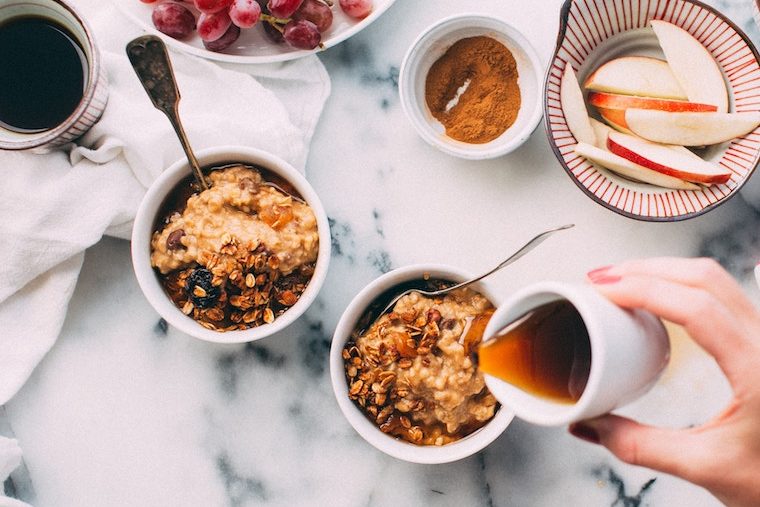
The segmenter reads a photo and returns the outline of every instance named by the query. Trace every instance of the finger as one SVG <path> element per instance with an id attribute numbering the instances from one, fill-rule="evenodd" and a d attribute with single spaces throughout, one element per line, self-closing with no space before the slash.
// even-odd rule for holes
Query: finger
<path id="1" fill-rule="evenodd" d="M 704 289 L 686 286 L 659 277 L 638 275 L 597 279 L 596 288 L 614 303 L 625 308 L 640 308 L 684 327 L 690 336 L 704 349 L 715 358 L 722 369 L 733 383 L 746 368 L 745 362 L 753 357 L 751 340 L 725 305 Z"/>
<path id="2" fill-rule="evenodd" d="M 688 479 L 695 477 L 699 471 L 707 466 L 712 458 L 705 450 L 699 435 L 683 430 L 666 429 L 643 425 L 629 419 L 613 415 L 608 415 L 572 424 L 569 428 L 570 433 L 581 439 L 604 446 L 623 462 L 646 467 Z"/>
<path id="3" fill-rule="evenodd" d="M 714 260 L 709 258 L 694 258 L 690 259 L 667 257 L 627 261 L 603 270 L 602 273 L 608 276 L 621 276 L 638 275 L 659 277 L 674 282 L 706 290 L 725 305 L 729 309 L 734 311 L 739 317 L 754 316 L 756 309 L 734 278 Z"/>

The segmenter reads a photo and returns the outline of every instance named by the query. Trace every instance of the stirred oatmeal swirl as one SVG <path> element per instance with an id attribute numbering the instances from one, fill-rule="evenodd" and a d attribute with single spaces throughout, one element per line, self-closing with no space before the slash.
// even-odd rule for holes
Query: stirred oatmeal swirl
<path id="1" fill-rule="evenodd" d="M 481 341 L 484 329 L 493 312 L 493 306 L 484 296 L 468 288 L 453 291 L 440 298 L 428 298 L 415 291 L 401 298 L 391 312 L 380 317 L 361 336 L 354 335 L 343 348 L 346 374 L 349 385 L 349 396 L 383 432 L 416 444 L 441 445 L 458 440 L 478 429 L 493 417 L 498 404 L 485 385 L 484 378 L 473 363 L 470 354 Z"/>
<path id="2" fill-rule="evenodd" d="M 283 274 L 288 274 L 298 267 L 316 261 L 318 250 L 318 234 L 316 218 L 311 208 L 274 188 L 265 184 L 260 172 L 245 166 L 234 166 L 229 168 L 211 172 L 208 177 L 212 187 L 190 197 L 183 212 L 172 215 L 164 228 L 154 233 L 151 244 L 151 263 L 163 274 L 195 264 L 204 264 L 203 260 L 210 254 L 224 253 L 225 247 L 232 241 L 252 252 L 261 244 L 279 258 L 279 271 Z"/>

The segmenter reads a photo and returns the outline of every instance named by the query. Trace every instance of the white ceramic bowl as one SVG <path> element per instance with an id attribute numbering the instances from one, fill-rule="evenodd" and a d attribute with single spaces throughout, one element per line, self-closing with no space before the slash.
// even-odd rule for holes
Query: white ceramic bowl
<path id="1" fill-rule="evenodd" d="M 285 179 L 291 184 L 311 207 L 317 219 L 320 242 L 314 274 L 298 302 L 271 323 L 244 330 L 222 332 L 206 329 L 192 318 L 183 314 L 166 294 L 150 262 L 150 243 L 156 216 L 168 193 L 184 178 L 190 174 L 190 168 L 185 158 L 177 161 L 164 171 L 149 188 L 138 209 L 133 228 L 131 248 L 133 265 L 138 282 L 148 301 L 168 323 L 187 334 L 208 341 L 222 343 L 238 343 L 254 341 L 276 333 L 295 321 L 314 301 L 326 277 L 330 258 L 331 244 L 328 220 L 320 200 L 311 186 L 299 172 L 285 161 L 264 151 L 247 147 L 227 146 L 202 150 L 196 153 L 200 166 L 211 166 L 234 162 L 239 162 L 260 166 Z"/>
<path id="2" fill-rule="evenodd" d="M 538 125 L 542 116 L 542 67 L 535 51 L 527 39 L 517 30 L 505 22 L 495 18 L 479 14 L 459 14 L 442 20 L 423 31 L 414 42 L 405 56 L 400 69 L 399 90 L 402 106 L 407 116 L 418 133 L 425 141 L 448 154 L 467 159 L 486 159 L 498 157 L 514 150 L 525 142 Z M 515 57 L 519 75 L 518 82 L 521 93 L 521 106 L 515 123 L 496 139 L 485 144 L 473 144 L 461 142 L 446 136 L 444 127 L 432 114 L 427 106 L 425 98 L 425 81 L 431 66 L 456 42 L 465 37 L 488 36 L 504 44 Z"/>
<path id="3" fill-rule="evenodd" d="M 397 269 L 383 275 L 372 282 L 356 295 L 342 315 L 334 332 L 330 353 L 330 372 L 333 389 L 340 409 L 354 429 L 369 443 L 381 451 L 396 458 L 410 462 L 426 464 L 446 463 L 464 458 L 481 450 L 498 437 L 507 427 L 515 415 L 502 405 L 492 420 L 478 430 L 458 441 L 441 446 L 419 446 L 397 439 L 382 432 L 374 423 L 370 421 L 348 397 L 348 384 L 346 379 L 342 354 L 343 346 L 349 338 L 358 320 L 372 301 L 386 290 L 406 281 L 421 279 L 428 273 L 430 277 L 458 281 L 463 281 L 472 277 L 470 273 L 450 266 L 430 264 L 418 264 Z M 496 306 L 501 302 L 501 298 L 490 290 L 483 282 L 473 285 L 473 289 L 484 295 Z"/>

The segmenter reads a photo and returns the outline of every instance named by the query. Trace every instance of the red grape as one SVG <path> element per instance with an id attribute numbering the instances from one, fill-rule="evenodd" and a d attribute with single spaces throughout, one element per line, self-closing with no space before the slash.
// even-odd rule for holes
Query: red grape
<path id="1" fill-rule="evenodd" d="M 273 16 L 280 18 L 290 18 L 300 6 L 303 0 L 269 0 L 267 5 L 268 9 Z"/>
<path id="2" fill-rule="evenodd" d="M 152 14 L 152 21 L 155 27 L 164 34 L 176 39 L 182 39 L 190 35 L 195 28 L 195 18 L 192 12 L 184 6 L 177 3 L 164 3 L 155 7 Z"/>
<path id="3" fill-rule="evenodd" d="M 219 52 L 227 48 L 237 40 L 241 31 L 239 27 L 234 24 L 231 24 L 227 30 L 219 39 L 212 41 L 203 41 L 204 47 L 209 50 Z"/>
<path id="4" fill-rule="evenodd" d="M 146 3 L 153 3 L 157 0 L 141 0 L 141 2 Z"/>
<path id="5" fill-rule="evenodd" d="M 229 10 L 229 16 L 234 24 L 241 28 L 249 28 L 255 25 L 258 21 L 261 15 L 261 8 L 259 4 L 256 0 L 234 0 Z"/>
<path id="6" fill-rule="evenodd" d="M 355 18 L 364 18 L 372 11 L 373 5 L 372 0 L 339 0 L 340 5 L 344 12 L 348 15 Z"/>
<path id="7" fill-rule="evenodd" d="M 304 49 L 314 49 L 321 43 L 321 35 L 315 24 L 307 20 L 293 20 L 284 25 L 283 36 L 285 41 L 295 48 Z"/>
<path id="8" fill-rule="evenodd" d="M 316 25 L 320 33 L 323 33 L 329 29 L 333 21 L 333 14 L 331 8 L 321 0 L 304 0 L 300 7 L 293 16 L 294 20 L 304 19 L 310 21 Z"/>
<path id="9" fill-rule="evenodd" d="M 194 4 L 197 9 L 203 13 L 207 14 L 211 14 L 219 12 L 228 8 L 231 4 L 233 0 L 194 0 Z"/>
<path id="10" fill-rule="evenodd" d="M 227 11 L 223 11 L 213 14 L 208 14 L 202 13 L 199 18 L 197 27 L 199 35 L 203 41 L 214 41 L 222 37 L 227 31 L 232 23 Z"/>

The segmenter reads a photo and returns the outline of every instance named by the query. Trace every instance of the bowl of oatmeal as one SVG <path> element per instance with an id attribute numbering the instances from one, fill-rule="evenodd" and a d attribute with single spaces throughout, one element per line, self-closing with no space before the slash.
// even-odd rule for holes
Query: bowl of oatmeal
<path id="1" fill-rule="evenodd" d="M 410 266 L 392 271 L 373 281 L 353 299 L 341 317 L 334 334 L 330 354 L 330 372 L 334 392 L 341 410 L 355 430 L 374 447 L 396 458 L 417 463 L 446 463 L 466 457 L 484 448 L 504 431 L 513 418 L 512 411 L 498 404 L 470 356 L 482 339 L 484 329 L 500 299 L 481 282 L 432 299 L 414 291 L 400 299 L 390 311 L 370 321 L 366 311 L 375 304 L 382 308 L 390 299 L 389 295 L 401 293 L 405 288 L 441 288 L 470 278 L 470 274 L 454 267 L 427 264 Z"/>
<path id="2" fill-rule="evenodd" d="M 180 160 L 166 169 L 150 187 L 137 211 L 132 236 L 132 260 L 138 283 L 152 306 L 169 324 L 190 335 L 213 342 L 236 343 L 257 340 L 281 330 L 298 318 L 314 300 L 325 278 L 330 256 L 330 238 L 327 217 L 315 192 L 302 175 L 286 162 L 264 151 L 242 147 L 219 147 L 201 151 L 196 155 L 207 176 L 209 188 L 202 191 L 193 179 L 186 160 Z"/>

